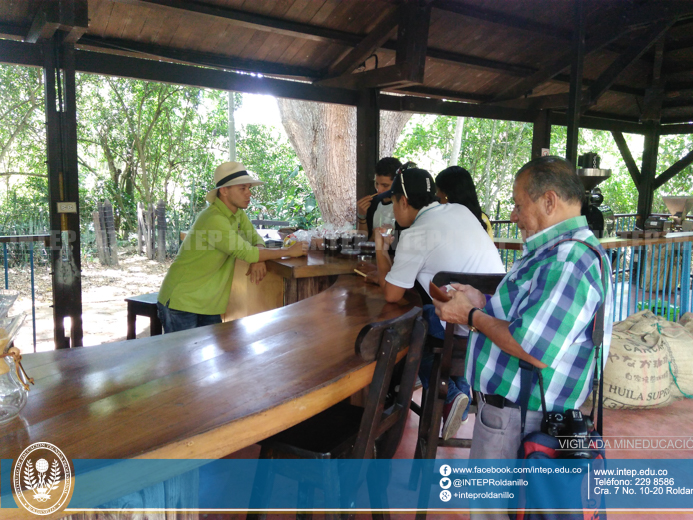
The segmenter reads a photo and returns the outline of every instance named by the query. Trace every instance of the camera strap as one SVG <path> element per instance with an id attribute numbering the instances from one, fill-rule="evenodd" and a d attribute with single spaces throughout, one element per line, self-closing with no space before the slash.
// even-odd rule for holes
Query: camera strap
<path id="1" fill-rule="evenodd" d="M 582 240 L 570 238 L 557 242 L 552 249 L 564 242 L 569 241 L 580 242 L 595 252 L 599 261 L 601 278 L 603 283 L 603 291 L 604 299 L 599 306 L 593 320 L 592 341 L 595 346 L 594 367 L 592 384 L 593 396 L 592 408 L 590 417 L 597 431 L 601 436 L 603 424 L 603 369 L 603 355 L 602 350 L 604 333 L 605 306 L 607 294 L 607 283 L 602 256 L 597 248 Z M 536 371 L 539 383 L 543 417 L 544 422 L 548 421 L 548 414 L 546 405 L 542 374 L 540 369 L 523 360 L 519 360 L 521 383 L 520 394 L 521 422 L 521 438 L 524 438 L 524 433 L 526 421 L 526 416 L 532 388 L 533 376 Z M 594 423 L 596 402 L 597 404 L 597 421 Z"/>

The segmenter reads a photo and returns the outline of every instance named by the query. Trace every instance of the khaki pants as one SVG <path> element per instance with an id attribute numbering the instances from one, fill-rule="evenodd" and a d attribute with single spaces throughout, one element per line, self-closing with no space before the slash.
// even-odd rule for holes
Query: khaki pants
<path id="1" fill-rule="evenodd" d="M 481 400 L 476 416 L 470 453 L 470 459 L 516 459 L 522 438 L 521 431 L 521 415 L 519 409 L 507 407 L 502 409 L 488 405 Z M 537 411 L 529 411 L 526 418 L 525 435 L 541 429 L 542 413 Z M 472 513 L 471 517 L 475 520 L 508 520 L 508 513 Z"/>

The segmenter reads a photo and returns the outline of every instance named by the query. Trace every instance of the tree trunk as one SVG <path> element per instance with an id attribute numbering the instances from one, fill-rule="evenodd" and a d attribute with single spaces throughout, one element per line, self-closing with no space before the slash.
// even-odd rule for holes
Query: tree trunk
<path id="1" fill-rule="evenodd" d="M 228 91 L 228 124 L 229 146 L 229 161 L 236 161 L 236 156 L 235 117 L 234 113 L 235 109 L 235 102 L 234 95 L 236 94 L 232 91 Z"/>
<path id="2" fill-rule="evenodd" d="M 309 102 L 279 98 L 278 104 L 283 125 L 293 147 L 297 154 L 316 197 L 325 223 L 337 226 L 351 225 L 355 220 L 356 197 L 356 108 L 341 105 Z M 387 156 L 392 154 L 397 139 L 410 114 L 383 112 L 381 116 L 381 156 Z"/>
<path id="3" fill-rule="evenodd" d="M 464 117 L 457 117 L 455 128 L 455 133 L 453 139 L 452 148 L 450 156 L 448 162 L 448 166 L 453 166 L 458 165 L 460 151 L 463 131 L 464 125 Z"/>
<path id="4" fill-rule="evenodd" d="M 381 111 L 380 116 L 380 141 L 379 145 L 380 157 L 388 157 L 393 156 L 397 141 L 412 114 L 407 112 L 401 112 Z"/>
<path id="5" fill-rule="evenodd" d="M 492 156 L 495 141 L 495 137 L 497 125 L 497 120 L 494 120 L 493 123 L 486 162 L 484 174 L 485 184 L 485 191 L 484 212 L 488 215 L 490 211 L 491 203 L 491 171 L 490 173 Z"/>

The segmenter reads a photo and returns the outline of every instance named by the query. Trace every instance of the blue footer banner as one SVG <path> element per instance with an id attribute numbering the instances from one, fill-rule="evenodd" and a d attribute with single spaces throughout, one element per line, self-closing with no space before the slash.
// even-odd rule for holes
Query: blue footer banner
<path id="1" fill-rule="evenodd" d="M 583 509 L 613 511 L 693 510 L 693 461 L 672 459 L 587 461 L 577 460 L 328 460 L 72 460 L 72 491 L 66 511 L 93 510 L 142 510 L 151 509 L 237 511 L 260 510 L 388 510 L 395 511 L 438 510 L 513 510 L 518 508 L 537 510 L 578 510 Z M 28 469 L 13 472 L 13 460 L 0 460 L 0 509 L 18 508 L 16 485 L 24 486 L 23 500 L 38 507 L 58 487 L 59 467 L 45 458 L 28 461 Z"/>

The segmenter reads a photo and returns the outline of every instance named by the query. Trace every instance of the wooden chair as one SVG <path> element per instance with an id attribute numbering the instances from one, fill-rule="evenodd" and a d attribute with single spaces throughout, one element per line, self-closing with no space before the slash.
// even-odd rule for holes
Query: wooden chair
<path id="1" fill-rule="evenodd" d="M 364 360 L 376 360 L 376 365 L 365 408 L 359 407 L 343 402 L 289 429 L 261 442 L 260 458 L 279 459 L 327 459 L 348 458 L 352 459 L 391 458 L 395 454 L 404 430 L 427 329 L 419 308 L 414 308 L 399 318 L 371 324 L 363 328 L 356 339 L 355 350 Z M 331 495 L 328 489 L 337 489 L 338 475 L 291 475 L 282 464 L 272 462 L 272 476 L 268 467 L 256 476 L 251 502 L 260 503 L 264 493 L 271 493 L 274 473 L 279 473 L 299 480 L 299 497 L 309 510 L 316 487 L 322 487 L 326 482 L 326 500 L 340 500 L 339 496 Z M 398 354 L 409 348 L 405 356 L 397 363 Z M 370 496 L 372 502 L 383 498 Z M 265 517 L 249 514 L 248 518 Z"/>
<path id="2" fill-rule="evenodd" d="M 414 459 L 435 459 L 438 446 L 464 448 L 470 448 L 472 439 L 453 438 L 446 440 L 440 437 L 442 421 L 442 413 L 448 389 L 448 382 L 451 376 L 464 376 L 467 339 L 454 336 L 455 325 L 448 323 L 442 348 L 438 347 L 431 348 L 434 358 L 428 389 L 423 393 L 421 407 L 412 408 L 420 417 L 418 437 Z M 485 294 L 494 294 L 505 274 L 480 274 L 445 272 L 438 272 L 432 280 L 435 285 L 440 287 L 452 283 L 457 283 L 471 285 Z M 476 399 L 473 399 L 469 413 L 476 413 Z M 412 475 L 412 485 L 416 485 L 417 475 Z"/>

